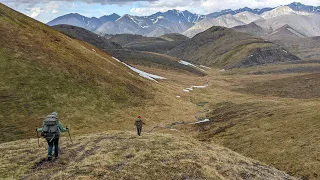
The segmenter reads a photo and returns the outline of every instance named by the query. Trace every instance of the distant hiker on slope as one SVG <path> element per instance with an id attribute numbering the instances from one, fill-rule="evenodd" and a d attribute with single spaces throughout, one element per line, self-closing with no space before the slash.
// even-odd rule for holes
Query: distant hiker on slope
<path id="1" fill-rule="evenodd" d="M 142 128 L 143 123 L 145 126 L 145 123 L 141 120 L 141 116 L 138 116 L 138 118 L 135 122 L 134 124 L 137 128 L 138 136 L 142 135 L 141 134 Z"/>
<path id="2" fill-rule="evenodd" d="M 42 128 L 36 128 L 37 133 L 38 132 L 41 132 L 41 135 L 47 140 L 48 144 L 48 159 L 49 161 L 52 160 L 52 156 L 53 144 L 55 147 L 55 152 L 54 150 L 55 159 L 58 159 L 59 151 L 59 137 L 61 132 L 65 132 L 69 130 L 68 128 L 63 128 L 62 124 L 59 122 L 58 118 L 58 114 L 55 112 L 53 112 L 53 113 L 47 116 L 44 121 L 43 124 Z"/>

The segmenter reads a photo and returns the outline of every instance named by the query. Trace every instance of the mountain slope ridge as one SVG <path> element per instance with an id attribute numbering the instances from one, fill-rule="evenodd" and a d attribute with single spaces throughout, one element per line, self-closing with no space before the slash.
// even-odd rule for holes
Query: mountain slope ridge
<path id="1" fill-rule="evenodd" d="M 213 26 L 213 27 L 203 32 L 198 34 L 189 40 L 184 42 L 170 51 L 168 54 L 174 56 L 200 64 L 208 66 L 214 66 L 220 68 L 237 68 L 254 66 L 258 65 L 289 61 L 300 60 L 299 58 L 285 50 L 285 49 L 273 43 L 245 33 L 237 32 L 231 29 L 217 26 Z"/>
<path id="2" fill-rule="evenodd" d="M 58 178 L 85 178 L 140 179 L 184 179 L 186 178 L 209 179 L 282 179 L 295 180 L 296 178 L 290 176 L 274 168 L 264 165 L 257 161 L 247 158 L 228 149 L 215 145 L 207 145 L 189 137 L 180 137 L 175 135 L 152 133 L 144 133 L 142 137 L 138 137 L 134 132 L 113 131 L 108 132 L 74 137 L 74 145 L 66 138 L 61 138 L 61 156 L 58 162 L 47 162 L 42 159 L 45 154 L 43 139 L 41 142 L 41 147 L 37 147 L 37 140 L 33 139 L 0 144 L 0 149 L 1 161 L 4 166 L 0 171 L 1 176 L 5 178 L 7 177 L 29 179 Z"/>

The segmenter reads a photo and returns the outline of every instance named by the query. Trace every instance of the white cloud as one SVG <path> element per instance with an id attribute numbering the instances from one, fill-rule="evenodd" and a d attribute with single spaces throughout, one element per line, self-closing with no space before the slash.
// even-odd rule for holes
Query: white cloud
<path id="1" fill-rule="evenodd" d="M 292 3 L 293 1 L 300 2 L 307 5 L 320 6 L 320 0 L 188 0 L 190 1 L 182 0 L 160 0 L 141 4 L 141 7 L 133 8 L 129 11 L 136 15 L 149 15 L 156 12 L 161 11 L 166 11 L 170 9 L 187 10 L 196 13 L 206 14 L 227 9 L 237 9 L 245 7 L 255 8 L 276 7 L 282 5 L 286 5 Z"/>
<path id="2" fill-rule="evenodd" d="M 161 11 L 159 12 L 164 12 L 173 9 L 175 9 L 183 11 L 183 10 L 187 10 L 191 11 L 195 13 L 202 13 L 202 10 L 198 8 L 201 2 L 201 0 L 193 0 L 189 1 L 183 0 L 157 0 L 159 1 L 155 1 L 141 4 L 141 7 L 133 8 L 129 11 L 133 14 L 136 15 L 149 15 Z"/>
<path id="3" fill-rule="evenodd" d="M 58 12 L 55 8 L 52 12 L 52 14 L 54 14 L 58 13 Z"/>
<path id="4" fill-rule="evenodd" d="M 30 11 L 32 12 L 30 16 L 31 18 L 35 18 L 39 16 L 41 13 L 42 12 L 44 11 L 39 7 L 33 7 L 35 8 L 31 8 Z"/>

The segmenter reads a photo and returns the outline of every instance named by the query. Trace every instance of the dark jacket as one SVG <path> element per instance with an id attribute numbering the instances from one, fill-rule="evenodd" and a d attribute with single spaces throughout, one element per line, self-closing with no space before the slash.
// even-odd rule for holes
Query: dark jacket
<path id="1" fill-rule="evenodd" d="M 145 124 L 139 117 L 135 122 L 134 125 L 138 127 L 136 128 L 142 128 L 142 125 Z"/>

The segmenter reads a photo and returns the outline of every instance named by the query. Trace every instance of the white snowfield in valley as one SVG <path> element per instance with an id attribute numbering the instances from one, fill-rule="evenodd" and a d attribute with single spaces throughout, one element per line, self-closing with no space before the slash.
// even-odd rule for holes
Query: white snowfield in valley
<path id="1" fill-rule="evenodd" d="M 193 64 L 186 61 L 180 60 L 179 63 L 187 66 L 191 66 L 197 68 L 202 71 L 206 71 L 202 69 Z M 201 64 L 200 66 L 202 66 Z M 205 67 L 204 65 L 203 67 Z M 207 66 L 206 68 L 208 68 Z"/>
<path id="2" fill-rule="evenodd" d="M 197 88 L 204 88 L 208 87 L 208 84 L 201 86 L 191 86 L 190 88 L 186 88 L 182 90 L 185 92 L 188 92 L 192 91 Z"/>
<path id="3" fill-rule="evenodd" d="M 152 74 L 148 73 L 133 67 L 125 63 L 114 57 L 111 57 L 115 60 L 123 64 L 129 68 L 133 71 L 137 73 L 141 76 L 145 78 L 150 80 L 158 82 L 155 80 L 157 79 L 166 79 L 166 78 Z"/>
<path id="4" fill-rule="evenodd" d="M 198 122 L 190 123 L 191 124 L 197 124 L 207 122 L 211 121 L 208 119 L 203 119 L 205 120 L 196 121 Z"/>

